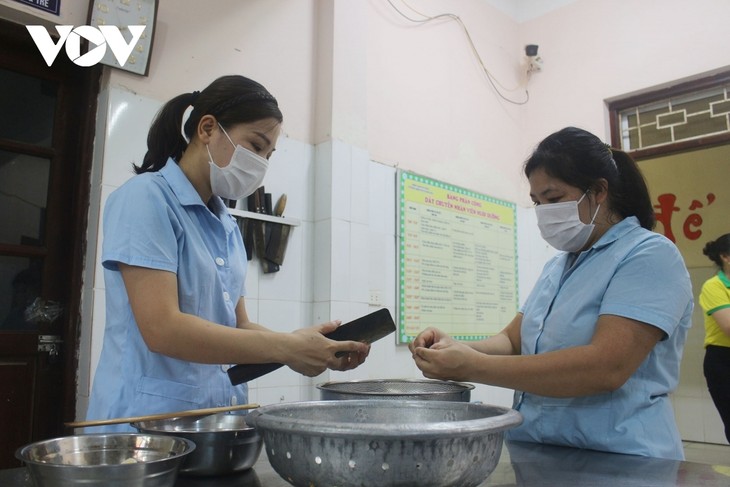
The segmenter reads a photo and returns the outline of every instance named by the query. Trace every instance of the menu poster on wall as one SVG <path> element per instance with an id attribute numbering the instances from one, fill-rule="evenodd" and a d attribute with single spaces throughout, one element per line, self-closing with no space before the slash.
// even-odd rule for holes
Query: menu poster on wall
<path id="1" fill-rule="evenodd" d="M 399 343 L 407 343 L 426 327 L 437 327 L 458 340 L 478 340 L 498 333 L 514 316 L 518 308 L 516 244 L 516 205 L 405 171 L 399 171 L 399 330 L 398 337 Z"/>

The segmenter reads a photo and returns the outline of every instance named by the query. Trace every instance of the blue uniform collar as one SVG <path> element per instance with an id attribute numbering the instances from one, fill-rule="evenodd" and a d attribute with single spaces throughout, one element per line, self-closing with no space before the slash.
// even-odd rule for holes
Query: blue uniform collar
<path id="1" fill-rule="evenodd" d="M 183 206 L 202 206 L 208 209 L 195 188 L 176 162 L 171 158 L 169 158 L 164 167 L 159 170 L 160 175 L 166 180 L 175 195 Z M 228 213 L 227 209 L 220 197 L 212 195 L 210 205 L 211 211 L 216 215 L 223 225 L 227 234 L 236 228 L 236 223 L 232 216 Z"/>
<path id="2" fill-rule="evenodd" d="M 586 253 L 593 249 L 598 249 L 609 245 L 628 233 L 634 230 L 640 226 L 638 220 L 634 215 L 626 218 L 614 225 L 596 242 L 589 248 L 579 253 L 573 253 L 565 252 L 566 256 L 571 255 L 575 256 Z"/>
<path id="3" fill-rule="evenodd" d="M 623 236 L 632 231 L 640 227 L 638 220 L 634 215 L 626 218 L 614 225 L 596 242 L 589 248 L 582 252 L 576 253 L 565 252 L 562 257 L 563 265 L 563 279 L 567 276 L 568 271 L 576 264 L 580 261 L 584 260 L 589 253 L 594 249 L 600 249 L 610 245 Z"/>
<path id="4" fill-rule="evenodd" d="M 639 227 L 640 225 L 637 217 L 633 216 L 629 216 L 611 227 L 591 248 L 595 248 L 598 249 L 609 245 L 625 235 Z"/>
<path id="5" fill-rule="evenodd" d="M 194 205 L 200 205 L 205 206 L 200 196 L 184 173 L 173 159 L 169 158 L 164 167 L 159 170 L 160 175 L 167 181 L 170 187 L 177 197 L 180 202 L 183 206 Z"/>

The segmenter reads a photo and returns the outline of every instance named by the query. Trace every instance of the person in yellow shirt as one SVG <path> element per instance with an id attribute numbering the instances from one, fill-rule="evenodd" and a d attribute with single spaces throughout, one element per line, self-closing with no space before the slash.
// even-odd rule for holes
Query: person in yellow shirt
<path id="1" fill-rule="evenodd" d="M 715 240 L 707 243 L 702 252 L 715 263 L 719 269 L 716 275 L 709 279 L 703 284 L 699 298 L 699 302 L 704 312 L 705 336 L 704 346 L 706 351 L 703 365 L 704 373 L 710 394 L 724 424 L 726 438 L 730 443 L 730 233 L 726 233 Z"/>

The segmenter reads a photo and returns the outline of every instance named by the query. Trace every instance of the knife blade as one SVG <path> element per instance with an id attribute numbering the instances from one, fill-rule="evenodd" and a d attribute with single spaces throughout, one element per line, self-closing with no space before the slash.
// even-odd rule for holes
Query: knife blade
<path id="1" fill-rule="evenodd" d="M 283 264 L 283 258 L 288 239 L 289 229 L 289 225 L 274 222 L 269 224 L 271 228 L 270 237 L 266 245 L 265 258 L 270 261 L 278 265 Z M 274 212 L 274 216 L 282 217 L 286 205 L 287 199 L 287 194 L 282 194 L 275 205 Z"/>

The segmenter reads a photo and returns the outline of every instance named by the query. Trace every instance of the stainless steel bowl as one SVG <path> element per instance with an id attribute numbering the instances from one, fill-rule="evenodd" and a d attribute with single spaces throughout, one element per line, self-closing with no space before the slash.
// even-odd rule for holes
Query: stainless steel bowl
<path id="1" fill-rule="evenodd" d="M 509 408 L 464 402 L 436 401 L 416 401 L 348 400 L 287 403 L 265 406 L 249 413 L 249 422 L 263 435 L 269 462 L 279 475 L 295 486 L 308 487 L 312 485 L 373 485 L 435 487 L 457 486 L 464 487 L 476 486 L 485 480 L 496 466 L 502 449 L 504 432 L 522 423 L 522 414 Z"/>
<path id="2" fill-rule="evenodd" d="M 450 401 L 458 401 L 469 402 L 471 393 L 474 388 L 472 384 L 448 381 L 425 379 L 380 379 L 376 380 L 357 380 L 338 382 L 329 382 L 317 385 L 321 400 L 361 399 L 412 400 Z"/>
<path id="3" fill-rule="evenodd" d="M 189 440 L 160 435 L 128 434 L 103 434 L 71 436 L 41 441 L 19 448 L 15 456 L 25 464 L 36 487 L 59 487 L 73 485 L 83 485 L 87 487 L 117 486 L 122 487 L 170 487 L 174 485 L 181 461 L 195 449 L 195 445 Z"/>
<path id="4" fill-rule="evenodd" d="M 243 471 L 251 468 L 257 460 L 262 450 L 263 438 L 253 427 L 247 424 L 245 415 L 220 413 L 199 418 L 198 417 L 136 422 L 131 425 L 141 432 L 175 436 L 192 441 L 196 444 L 196 450 L 186 458 L 180 469 L 181 474 L 192 475 L 220 475 Z"/>

